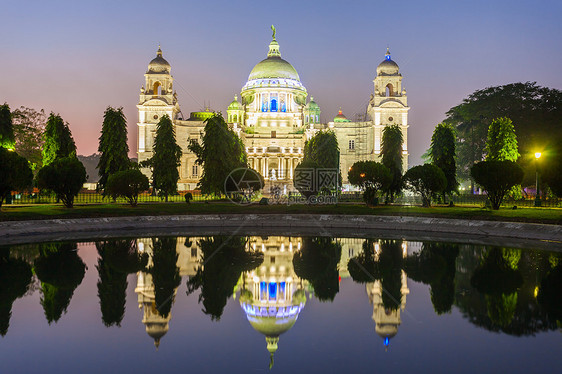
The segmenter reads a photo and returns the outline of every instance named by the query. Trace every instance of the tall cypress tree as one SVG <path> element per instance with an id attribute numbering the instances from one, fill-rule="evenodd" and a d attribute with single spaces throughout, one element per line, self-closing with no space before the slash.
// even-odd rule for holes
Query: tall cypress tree
<path id="1" fill-rule="evenodd" d="M 206 120 L 202 144 L 193 141 L 189 146 L 189 150 L 195 153 L 197 157 L 196 163 L 203 166 L 203 173 L 198 185 L 203 194 L 215 194 L 219 196 L 225 192 L 225 180 L 232 171 L 247 166 L 247 157 L 244 146 L 240 138 L 228 126 L 221 114 L 217 113 L 216 115 Z"/>
<path id="2" fill-rule="evenodd" d="M 447 185 L 443 193 L 443 197 L 446 192 L 450 194 L 457 191 L 458 185 L 456 177 L 456 163 L 455 159 L 456 147 L 455 131 L 452 125 L 446 123 L 442 123 L 437 125 L 433 133 L 431 141 L 431 146 L 429 150 L 429 154 L 433 164 L 442 170 L 447 180 Z"/>
<path id="3" fill-rule="evenodd" d="M 43 160 L 43 166 L 48 165 L 57 159 L 67 157 L 72 157 L 76 156 L 76 146 L 70 130 L 68 124 L 64 122 L 60 115 L 56 115 L 51 112 L 46 125 L 44 134 L 43 135 L 45 144 L 42 152 Z"/>
<path id="4" fill-rule="evenodd" d="M 175 132 L 171 119 L 168 115 L 163 115 L 158 124 L 157 123 L 156 134 L 153 149 L 153 155 L 151 162 L 153 169 L 153 184 L 155 188 L 159 190 L 159 195 L 164 197 L 168 202 L 168 195 L 177 192 L 177 182 L 179 178 L 178 166 L 180 165 L 180 160 L 182 153 L 180 146 L 176 143 Z"/>
<path id="5" fill-rule="evenodd" d="M 402 186 L 401 180 L 403 171 L 402 162 L 402 151 L 403 137 L 401 129 L 398 125 L 388 125 L 383 130 L 381 149 L 382 164 L 389 168 L 392 174 L 392 182 L 386 190 L 387 200 L 393 201 L 396 195 L 401 192 Z"/>
<path id="6" fill-rule="evenodd" d="M 506 160 L 511 161 L 517 161 L 520 155 L 518 151 L 518 144 L 512 120 L 506 117 L 494 119 L 489 127 L 485 150 L 486 156 L 486 161 L 502 161 Z"/>
<path id="7" fill-rule="evenodd" d="M 122 108 L 115 109 L 110 106 L 105 110 L 98 150 L 101 154 L 98 166 L 98 173 L 100 177 L 98 184 L 98 190 L 104 189 L 110 175 L 119 171 L 128 170 L 130 163 L 128 156 L 129 148 L 127 142 L 127 128 L 126 119 Z M 104 190 L 104 196 L 106 195 Z"/>
<path id="8" fill-rule="evenodd" d="M 14 149 L 15 143 L 14 128 L 13 130 L 12 118 L 10 110 L 9 105 L 5 103 L 6 104 L 0 105 L 0 146 L 9 149 Z"/>

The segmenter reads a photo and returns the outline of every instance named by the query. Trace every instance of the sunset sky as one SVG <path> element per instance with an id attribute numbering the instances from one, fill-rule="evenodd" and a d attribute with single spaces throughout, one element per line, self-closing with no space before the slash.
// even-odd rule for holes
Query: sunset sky
<path id="1" fill-rule="evenodd" d="M 443 119 L 446 111 L 476 89 L 515 82 L 534 81 L 543 86 L 562 89 L 562 3 L 558 1 L 303 1 L 284 0 L 275 2 L 257 1 L 20 1 L 2 2 L 0 30 L 2 49 L 0 64 L 0 103 L 7 102 L 12 109 L 23 106 L 59 113 L 69 123 L 80 154 L 88 155 L 97 151 L 103 113 L 107 106 L 122 106 L 128 119 L 130 155 L 136 155 L 136 128 L 138 95 L 148 63 L 154 57 L 160 42 L 165 58 L 170 62 L 183 114 L 202 109 L 204 103 L 225 114 L 227 105 L 240 90 L 254 65 L 265 58 L 271 38 L 270 25 L 275 24 L 282 56 L 296 68 L 305 87 L 322 109 L 322 122 L 332 120 L 340 106 L 349 119 L 364 111 L 373 87 L 376 66 L 383 60 L 387 45 L 401 70 L 411 109 L 409 135 L 410 165 L 418 164 L 429 143 L 433 127 Z"/>

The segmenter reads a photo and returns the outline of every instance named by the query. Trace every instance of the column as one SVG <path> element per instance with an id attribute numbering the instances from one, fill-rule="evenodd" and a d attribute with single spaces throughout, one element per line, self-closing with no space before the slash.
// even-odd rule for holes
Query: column
<path id="1" fill-rule="evenodd" d="M 265 179 L 269 179 L 268 161 L 268 159 L 266 156 L 264 159 L 264 167 L 265 165 L 264 172 L 264 177 Z"/>

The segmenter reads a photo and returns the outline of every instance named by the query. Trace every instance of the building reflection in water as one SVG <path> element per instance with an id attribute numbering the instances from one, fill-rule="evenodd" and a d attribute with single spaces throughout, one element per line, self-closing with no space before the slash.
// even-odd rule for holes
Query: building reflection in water
<path id="1" fill-rule="evenodd" d="M 270 369 L 273 365 L 273 356 L 278 348 L 279 336 L 293 327 L 306 302 L 306 296 L 305 292 L 308 282 L 297 277 L 293 265 L 293 258 L 294 252 L 300 250 L 302 243 L 301 238 L 279 237 L 262 238 L 258 237 L 251 237 L 248 244 L 253 250 L 261 250 L 264 254 L 264 263 L 256 269 L 243 274 L 239 300 L 248 320 L 253 328 L 264 335 L 267 343 L 267 349 L 270 353 Z"/>
<path id="2" fill-rule="evenodd" d="M 248 252 L 262 251 L 264 257 L 263 264 L 251 271 L 243 272 L 235 291 L 239 291 L 239 303 L 251 326 L 265 336 L 266 347 L 270 354 L 270 366 L 273 366 L 273 357 L 278 348 L 280 336 L 294 326 L 310 295 L 309 290 L 313 291 L 308 281 L 300 278 L 296 275 L 293 264 L 293 257 L 303 244 L 303 239 L 298 237 L 249 237 L 246 245 Z M 383 300 L 383 283 L 379 278 L 365 284 L 369 300 L 373 307 L 373 319 L 376 325 L 375 330 L 383 338 L 385 346 L 388 346 L 389 339 L 396 335 L 401 322 L 400 315 L 406 307 L 406 296 L 409 292 L 406 273 L 400 269 L 400 297 L 398 309 L 385 307 Z M 158 310 L 155 300 L 155 294 L 152 274 L 139 271 L 136 290 L 139 306 L 143 313 L 142 322 L 145 326 L 147 334 L 154 339 L 155 347 L 159 346 L 161 338 L 167 333 L 172 315 L 163 316 Z M 178 237 L 176 251 L 178 256 L 177 265 L 181 277 L 193 277 L 201 265 L 202 252 L 198 245 L 201 238 L 186 238 Z M 336 240 L 342 248 L 342 253 L 338 268 L 340 278 L 344 279 L 350 276 L 347 265 L 349 261 L 363 250 L 365 239 L 344 238 Z M 150 257 L 147 268 L 152 268 L 153 245 L 152 240 L 144 238 L 137 241 L 139 252 L 147 253 Z M 376 243 L 373 247 L 376 261 L 381 247 Z M 407 243 L 403 242 L 401 256 L 407 257 Z"/>

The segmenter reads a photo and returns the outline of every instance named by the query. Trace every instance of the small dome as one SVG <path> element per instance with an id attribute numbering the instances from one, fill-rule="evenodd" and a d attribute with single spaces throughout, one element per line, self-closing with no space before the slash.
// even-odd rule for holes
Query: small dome
<path id="1" fill-rule="evenodd" d="M 377 75 L 398 75 L 399 73 L 399 67 L 391 58 L 391 56 L 388 47 L 385 55 L 385 59 L 379 64 L 376 70 L 377 71 Z"/>
<path id="2" fill-rule="evenodd" d="M 316 102 L 315 102 L 313 97 L 311 97 L 311 99 L 307 105 L 306 106 L 307 109 L 310 110 L 319 110 L 319 107 Z"/>
<path id="3" fill-rule="evenodd" d="M 338 115 L 334 118 L 334 122 L 351 122 L 342 112 L 341 108 L 338 112 Z"/>
<path id="4" fill-rule="evenodd" d="M 160 47 L 159 47 L 157 52 L 157 56 L 149 63 L 147 73 L 169 73 L 171 68 L 170 64 L 162 57 L 162 52 Z"/>
<path id="5" fill-rule="evenodd" d="M 230 104 L 227 109 L 228 110 L 241 110 L 242 108 L 240 103 L 238 102 L 237 95 L 235 95 L 234 99 Z"/>
<path id="6" fill-rule="evenodd" d="M 395 336 L 398 332 L 398 326 L 395 324 L 388 324 L 380 323 L 376 325 L 375 330 L 378 335 L 383 338 L 391 338 Z"/>

